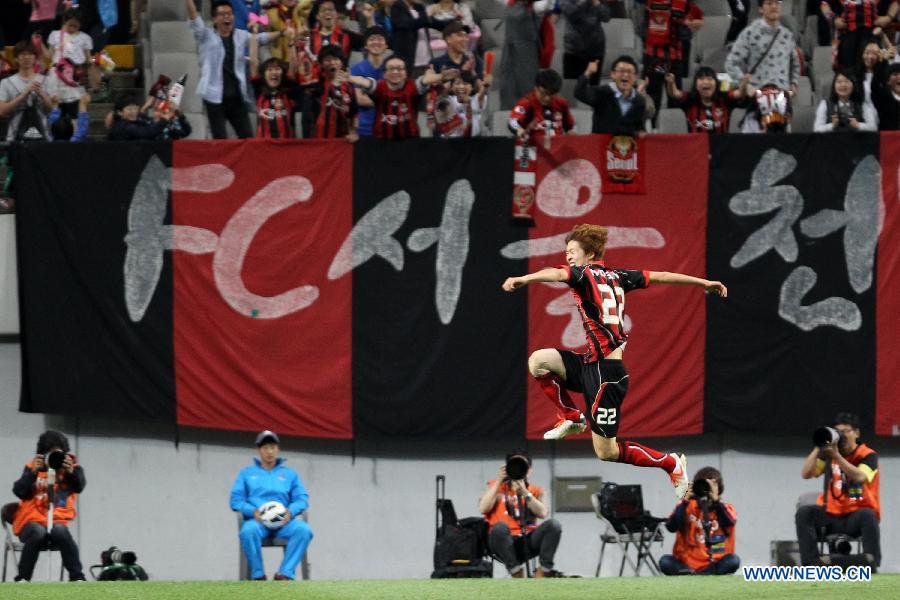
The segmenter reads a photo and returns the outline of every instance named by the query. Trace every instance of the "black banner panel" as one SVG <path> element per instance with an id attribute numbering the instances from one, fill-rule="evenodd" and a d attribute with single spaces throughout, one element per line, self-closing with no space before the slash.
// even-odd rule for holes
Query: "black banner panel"
<path id="1" fill-rule="evenodd" d="M 363 140 L 355 146 L 354 169 L 353 296 L 353 342 L 354 436 L 362 439 L 389 436 L 467 439 L 523 438 L 525 429 L 526 339 L 527 295 L 504 293 L 500 287 L 506 276 L 525 273 L 527 261 L 504 258 L 499 251 L 511 242 L 527 239 L 527 230 L 510 225 L 513 147 L 512 140 L 487 139 L 450 141 L 412 140 L 387 145 Z"/>
<path id="2" fill-rule="evenodd" d="M 168 195 L 170 182 L 171 144 L 88 143 L 84 144 L 26 144 L 15 150 L 14 166 L 19 198 L 16 216 L 22 334 L 23 381 L 20 411 L 124 416 L 175 422 L 172 334 L 172 270 L 165 246 L 165 223 L 170 222 Z M 136 272 L 149 273 L 150 277 L 136 277 Z"/>
<path id="3" fill-rule="evenodd" d="M 875 253 L 881 208 L 879 146 L 877 134 L 775 135 L 711 137 L 707 242 L 707 276 L 725 282 L 730 292 L 726 302 L 708 302 L 705 407 L 705 432 L 751 431 L 803 431 L 830 422 L 838 411 L 859 412 L 865 430 L 872 431 L 875 401 Z"/>

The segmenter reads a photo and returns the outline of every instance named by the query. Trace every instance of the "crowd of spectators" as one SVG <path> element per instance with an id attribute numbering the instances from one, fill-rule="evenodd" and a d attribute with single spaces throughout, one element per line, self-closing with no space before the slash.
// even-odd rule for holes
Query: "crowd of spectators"
<path id="1" fill-rule="evenodd" d="M 212 138 L 228 138 L 227 123 L 238 137 L 379 137 L 393 139 L 419 135 L 419 111 L 426 111 L 428 127 L 436 138 L 484 135 L 492 129 L 485 117 L 532 101 L 558 44 L 561 48 L 558 75 L 573 83 L 544 96 L 556 98 L 529 124 L 512 112 L 508 124 L 511 133 L 534 132 L 564 117 L 574 99 L 594 110 L 590 132 L 573 127 L 559 132 L 635 134 L 656 129 L 662 109 L 683 109 L 688 132 L 728 132 L 736 108 L 747 111 L 738 128 L 747 133 L 767 131 L 771 112 L 790 122 L 793 100 L 806 76 L 817 87 L 814 132 L 897 129 L 900 76 L 895 43 L 900 5 L 896 0 L 836 0 L 806 4 L 806 14 L 814 18 L 816 42 L 833 47 L 833 81 L 817 81 L 780 0 L 763 0 L 757 5 L 734 0 L 721 0 L 733 22 L 723 46 L 727 56 L 718 69 L 699 63 L 692 46 L 706 19 L 699 0 L 667 0 L 629 5 L 619 0 L 496 0 L 504 31 L 494 83 L 484 50 L 487 44 L 469 0 L 384 0 L 348 5 L 331 0 L 211 0 L 209 15 L 200 15 L 197 0 L 184 0 L 200 63 L 200 78 L 190 84 L 202 101 Z M 32 9 L 22 35 L 34 53 L 15 51 L 15 63 L 5 74 L 21 71 L 0 89 L 0 114 L 28 127 L 9 127 L 8 139 L 52 138 L 47 119 L 54 108 L 76 124 L 95 54 L 112 36 L 108 13 L 110 0 L 82 1 L 74 11 L 65 0 L 23 0 Z M 180 138 L 191 127 L 174 106 L 160 112 L 140 98 L 119 98 L 111 122 L 110 139 Z M 624 18 L 629 12 L 636 27 L 638 51 L 609 59 L 606 27 L 611 18 Z M 388 60 L 393 59 L 393 77 L 385 77 Z M 255 131 L 247 112 L 255 107 Z"/>

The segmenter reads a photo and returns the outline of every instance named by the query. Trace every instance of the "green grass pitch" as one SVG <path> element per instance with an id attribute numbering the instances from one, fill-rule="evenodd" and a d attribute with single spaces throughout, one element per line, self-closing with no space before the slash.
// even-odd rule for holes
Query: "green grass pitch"
<path id="1" fill-rule="evenodd" d="M 425 600 L 430 599 L 550 600 L 554 599 L 641 600 L 710 599 L 727 600 L 832 598 L 839 599 L 900 599 L 900 575 L 875 575 L 869 582 L 768 582 L 764 583 L 746 582 L 739 575 L 722 577 L 644 577 L 525 580 L 499 579 L 459 580 L 324 580 L 289 582 L 117 582 L 0 584 L 0 597 L 4 600 L 44 600 L 57 598 L 68 600 L 176 600 L 224 600 L 239 599 L 256 600 L 305 599 Z"/>

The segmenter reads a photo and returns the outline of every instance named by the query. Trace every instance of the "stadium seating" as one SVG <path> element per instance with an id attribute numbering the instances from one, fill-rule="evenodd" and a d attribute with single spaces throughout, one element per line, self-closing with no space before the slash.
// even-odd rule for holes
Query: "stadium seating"
<path id="1" fill-rule="evenodd" d="M 671 134 L 684 133 L 688 133 L 687 124 L 684 113 L 681 109 L 675 108 L 664 108 L 659 112 L 658 123 L 658 132 Z"/>

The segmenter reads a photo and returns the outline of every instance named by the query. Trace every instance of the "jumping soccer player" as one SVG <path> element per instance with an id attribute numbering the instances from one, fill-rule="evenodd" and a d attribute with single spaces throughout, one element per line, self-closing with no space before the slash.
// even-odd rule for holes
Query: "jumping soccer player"
<path id="1" fill-rule="evenodd" d="M 566 265 L 506 279 L 501 288 L 510 293 L 533 282 L 565 282 L 570 286 L 586 332 L 588 350 L 583 356 L 570 351 L 549 348 L 535 351 L 528 360 L 529 371 L 554 404 L 560 419 L 554 428 L 544 434 L 544 439 L 561 439 L 569 435 L 583 432 L 590 422 L 594 450 L 601 460 L 622 462 L 644 467 L 659 467 L 669 473 L 677 498 L 684 498 L 690 482 L 686 470 L 686 457 L 682 454 L 660 452 L 631 441 L 617 442 L 616 437 L 621 416 L 620 409 L 628 388 L 628 375 L 621 360 L 628 336 L 624 330 L 625 293 L 656 283 L 695 285 L 725 298 L 728 290 L 722 283 L 676 273 L 610 269 L 602 262 L 608 237 L 608 228 L 583 223 L 575 227 L 566 238 Z M 568 394 L 567 389 L 585 394 L 587 421 Z"/>

